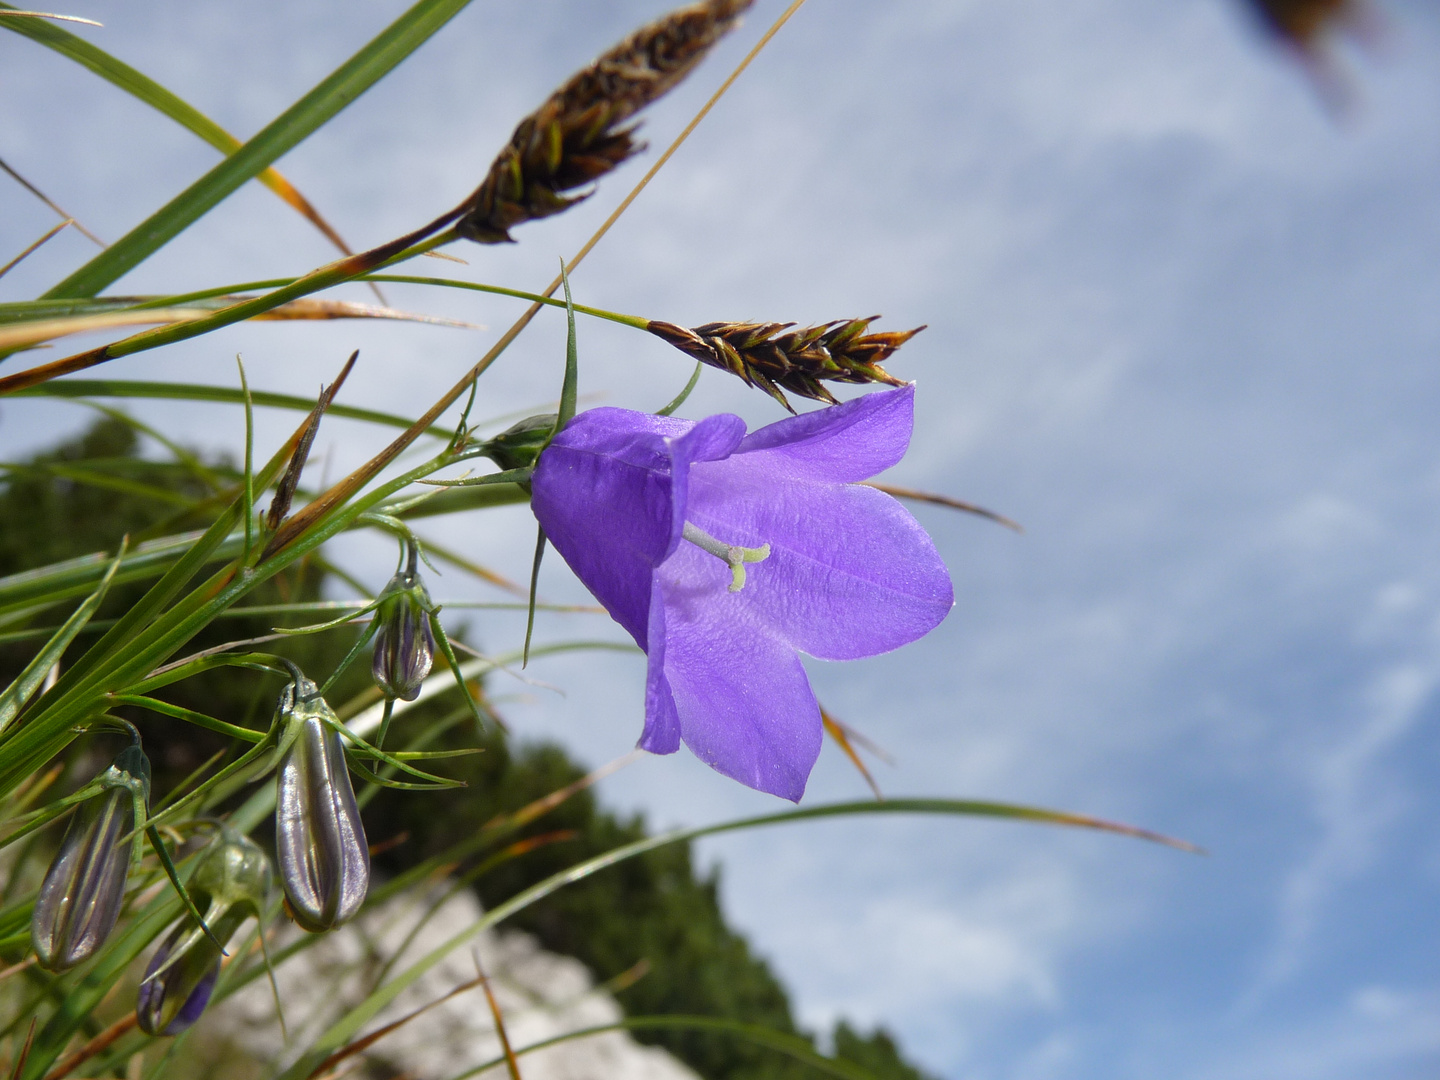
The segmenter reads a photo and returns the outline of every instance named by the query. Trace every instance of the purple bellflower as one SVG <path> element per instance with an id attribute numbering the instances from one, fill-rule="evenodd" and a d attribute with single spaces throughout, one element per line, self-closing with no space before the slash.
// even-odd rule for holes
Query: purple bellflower
<path id="1" fill-rule="evenodd" d="M 139 1028 L 149 1035 L 176 1036 L 194 1023 L 206 1009 L 221 970 L 221 948 L 215 942 L 226 943 L 248 918 L 263 919 L 271 884 L 271 870 L 267 858 L 253 840 L 223 825 L 219 834 L 202 853 L 187 886 L 188 894 L 214 935 L 213 939 L 188 917 L 182 920 L 154 953 L 138 990 L 136 1013 Z"/>
<path id="2" fill-rule="evenodd" d="M 954 606 L 950 577 L 926 532 L 893 498 L 859 483 L 901 460 L 913 427 L 913 387 L 908 386 L 780 421 L 747 435 L 741 418 L 722 414 L 696 422 L 614 408 L 593 409 L 575 417 L 541 455 L 532 478 L 532 508 L 548 538 L 587 587 L 648 654 L 645 723 L 639 746 L 654 753 L 673 753 L 682 741 L 708 765 L 748 786 L 798 802 L 823 741 L 820 712 L 797 652 L 832 661 L 882 654 L 924 636 Z"/>

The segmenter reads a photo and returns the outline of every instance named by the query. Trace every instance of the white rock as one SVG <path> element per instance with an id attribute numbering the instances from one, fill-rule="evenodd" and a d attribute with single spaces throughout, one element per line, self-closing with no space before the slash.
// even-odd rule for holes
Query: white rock
<path id="1" fill-rule="evenodd" d="M 426 1006 L 430 1007 L 376 1043 L 365 1056 L 384 1061 L 418 1080 L 445 1080 L 501 1056 L 502 1050 L 482 987 L 477 984 L 447 999 L 452 990 L 477 979 L 476 955 L 488 975 L 524 1080 L 700 1080 L 695 1073 L 662 1049 L 642 1046 L 625 1031 L 610 1031 L 524 1054 L 524 1048 L 570 1032 L 615 1023 L 624 1015 L 612 996 L 594 986 L 590 973 L 579 961 L 544 951 L 530 936 L 516 931 L 485 932 L 449 954 L 407 988 L 361 1032 L 365 1035 Z M 214 1007 L 205 1024 L 208 1035 L 232 1042 L 260 1061 L 280 1068 L 290 1063 L 339 1016 L 365 998 L 381 978 L 392 977 L 481 918 L 481 908 L 470 890 L 462 887 L 449 896 L 447 884 L 427 893 L 402 895 L 322 938 L 275 970 L 290 1038 L 282 1038 L 269 985 L 262 977 Z M 271 946 L 272 953 L 300 937 L 301 931 L 288 926 Z M 507 1074 L 503 1063 L 476 1075 L 485 1080 L 497 1080 Z"/>

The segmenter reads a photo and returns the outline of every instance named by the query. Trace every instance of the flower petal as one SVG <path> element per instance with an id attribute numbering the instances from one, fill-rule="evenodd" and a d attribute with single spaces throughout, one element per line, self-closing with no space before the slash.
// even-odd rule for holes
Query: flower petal
<path id="1" fill-rule="evenodd" d="M 738 593 L 726 593 L 730 572 L 720 559 L 710 558 L 707 570 L 713 593 L 732 605 L 745 607 L 774 634 L 816 658 L 844 661 L 884 653 L 922 637 L 942 621 L 953 605 L 953 590 L 947 569 L 926 532 L 896 500 L 874 489 L 853 484 L 818 483 L 775 476 L 761 456 L 737 454 L 726 461 L 700 464 L 692 470 L 689 521 L 726 543 L 750 546 L 771 545 L 768 559 L 748 566 L 746 584 Z"/>
<path id="2" fill-rule="evenodd" d="M 778 421 L 747 436 L 735 453 L 767 461 L 774 472 L 798 478 L 836 482 L 854 482 L 870 478 L 899 462 L 908 447 L 913 429 L 914 386 L 909 385 L 891 390 L 872 393 L 835 406 Z"/>
<path id="3" fill-rule="evenodd" d="M 800 799 L 820 749 L 822 732 L 819 708 L 803 668 L 791 645 L 775 637 L 754 615 L 754 608 L 734 604 L 735 595 L 713 589 L 713 570 L 725 568 L 714 557 L 687 545 L 678 550 L 659 571 L 665 614 L 664 677 L 671 691 L 684 743 L 702 760 L 718 771 L 756 789 L 794 801 Z"/>
<path id="4" fill-rule="evenodd" d="M 646 646 L 651 573 L 678 545 L 684 519 L 686 484 L 690 462 L 723 457 L 732 452 L 744 436 L 744 422 L 732 415 L 713 416 L 698 423 L 604 407 L 579 414 L 541 455 L 532 479 L 532 508 L 549 540 L 589 589 L 642 647 Z"/>
<path id="5" fill-rule="evenodd" d="M 681 739 L 680 723 L 672 692 L 664 673 L 666 620 L 664 604 L 658 574 L 652 582 L 652 594 L 646 648 L 648 657 L 644 728 L 637 746 L 654 754 L 669 754 L 678 750 Z"/>

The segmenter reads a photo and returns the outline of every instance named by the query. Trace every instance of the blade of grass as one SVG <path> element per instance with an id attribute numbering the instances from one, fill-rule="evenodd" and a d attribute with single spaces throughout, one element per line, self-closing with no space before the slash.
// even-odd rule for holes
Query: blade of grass
<path id="1" fill-rule="evenodd" d="M 4 730 L 17 716 L 30 698 L 41 686 L 50 670 L 58 663 L 62 655 L 98 608 L 110 586 L 123 559 L 125 546 L 123 541 L 120 553 L 111 562 L 109 568 L 97 589 L 56 632 L 46 645 L 30 662 L 15 680 L 0 693 L 0 731 Z"/>
<path id="2" fill-rule="evenodd" d="M 76 224 L 73 218 L 66 218 L 43 234 L 40 238 L 33 242 L 3 266 L 0 266 L 0 277 L 4 277 L 7 273 L 27 257 L 65 229 L 65 228 Z"/>
<path id="3" fill-rule="evenodd" d="M 934 504 L 985 518 L 1020 533 L 1024 532 L 1023 527 L 1012 519 L 974 504 L 947 496 L 928 492 L 870 481 L 863 481 L 863 485 L 868 486 L 897 498 Z"/>
<path id="4" fill-rule="evenodd" d="M 244 395 L 238 388 L 200 384 L 68 379 L 17 391 L 14 396 L 32 396 L 62 398 L 102 397 L 128 399 L 172 400 L 237 404 L 244 404 Z M 369 409 L 333 404 L 327 412 L 332 416 L 360 420 L 392 427 L 407 428 L 414 423 L 412 419 Z M 308 412 L 314 408 L 314 401 L 298 395 L 289 395 L 260 390 L 251 390 L 251 398 L 254 406 L 282 408 Z M 427 433 L 449 439 L 451 431 L 436 424 Z"/>
<path id="5" fill-rule="evenodd" d="M 50 32 L 27 33 L 26 28 L 10 27 L 73 60 L 180 124 L 224 154 L 232 154 L 242 146 L 242 142 L 187 102 L 145 75 L 82 38 L 56 27 L 48 28 Z M 274 168 L 266 168 L 255 177 L 311 222 L 335 246 L 347 255 L 353 253 L 341 237 L 298 190 Z M 0 13 L 10 5 L 0 4 Z"/>
<path id="6" fill-rule="evenodd" d="M 831 804 L 730 821 L 714 825 L 677 830 L 624 845 L 559 872 L 521 892 L 487 912 L 480 920 L 450 938 L 376 990 L 322 1034 L 303 1057 L 281 1075 L 280 1080 L 304 1080 L 319 1061 L 354 1037 L 362 1027 L 424 973 L 475 936 L 555 891 L 608 867 L 666 845 L 729 832 L 814 819 L 869 814 L 925 813 L 977 816 L 1088 828 L 1151 840 L 1184 850 L 1199 851 L 1192 845 L 1145 830 L 1092 817 L 1033 807 L 985 801 L 910 798 L 885 801 Z"/>
<path id="7" fill-rule="evenodd" d="M 502 1050 L 503 1058 L 510 1080 L 522 1080 L 517 1058 L 510 1041 L 499 1005 L 491 988 L 490 981 L 482 966 L 478 951 L 474 951 L 474 959 L 477 970 Z"/>
<path id="8" fill-rule="evenodd" d="M 104 27 L 99 22 L 83 17 L 36 11 L 27 11 L 7 8 L 0 10 L 0 17 L 9 18 L 32 18 L 70 22 L 98 27 Z"/>
<path id="9" fill-rule="evenodd" d="M 288 534 L 282 529 L 275 537 L 276 549 L 293 540 L 315 520 L 346 500 L 382 470 L 470 388 L 476 378 L 486 370 L 530 323 L 544 304 L 536 300 L 530 306 L 473 367 L 410 428 L 384 450 L 324 493 L 291 520 Z M 572 273 L 709 112 L 774 36 L 806 0 L 793 0 L 729 76 L 666 149 L 655 163 L 576 254 L 564 266 L 564 273 Z M 549 298 L 562 284 L 562 276 L 557 276 L 542 294 Z M 0 392 L 5 389 L 5 380 L 0 380 Z"/>
<path id="10" fill-rule="evenodd" d="M 5 172 L 29 191 L 49 208 L 63 218 L 73 221 L 76 229 L 102 249 L 106 247 L 105 243 L 87 229 L 72 215 L 66 212 L 35 186 L 0 158 L 0 170 Z M 48 29 L 66 33 L 54 27 L 37 27 L 20 24 L 6 26 L 23 34 L 33 29 Z M 0 3 L 0 7 L 8 6 Z"/>
<path id="11" fill-rule="evenodd" d="M 211 303 L 198 306 L 165 308 L 135 307 L 88 315 L 51 319 L 12 322 L 0 327 L 0 351 L 17 351 L 67 336 L 130 325 L 171 325 L 201 320 L 228 305 Z M 253 321 L 325 321 L 343 319 L 372 319 L 413 322 L 469 329 L 480 329 L 475 324 L 348 301 L 301 299 L 283 304 L 253 317 Z M 244 302 L 254 297 L 231 297 L 232 302 Z"/>
<path id="12" fill-rule="evenodd" d="M 555 1045 L 617 1031 L 671 1030 L 682 1031 L 711 1031 L 729 1035 L 784 1054 L 823 1073 L 845 1080 L 876 1080 L 875 1076 L 852 1062 L 819 1054 L 809 1042 L 801 1037 L 766 1027 L 717 1017 L 674 1015 L 632 1017 L 615 1023 L 576 1030 L 531 1044 L 515 1052 L 517 1057 Z M 452 1076 L 449 1080 L 465 1080 L 505 1063 L 505 1057 L 499 1057 Z"/>
<path id="13" fill-rule="evenodd" d="M 128 234 L 47 292 L 46 297 L 94 296 L 127 273 L 340 112 L 418 48 L 468 4 L 469 0 L 420 0 L 261 131 Z"/>
<path id="14" fill-rule="evenodd" d="M 822 707 L 820 713 L 825 732 L 829 735 L 860 773 L 874 795 L 877 801 L 882 801 L 884 797 L 868 768 L 863 762 L 851 740 L 848 728 L 836 720 Z"/>

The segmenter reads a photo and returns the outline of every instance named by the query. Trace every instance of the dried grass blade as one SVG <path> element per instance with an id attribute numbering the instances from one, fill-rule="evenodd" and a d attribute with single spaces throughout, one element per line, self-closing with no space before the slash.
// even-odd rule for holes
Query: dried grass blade
<path id="1" fill-rule="evenodd" d="M 49 291 L 46 298 L 94 296 L 131 270 L 343 110 L 435 34 L 468 4 L 468 0 L 419 0 L 269 124 L 117 242 Z"/>
<path id="2" fill-rule="evenodd" d="M 522 1080 L 517 1059 L 511 1044 L 500 1008 L 491 988 L 490 981 L 484 971 L 477 949 L 474 953 L 475 963 L 501 1046 L 510 1080 Z"/>
<path id="3" fill-rule="evenodd" d="M 508 814 L 497 815 L 481 827 L 482 831 L 490 831 L 503 828 L 512 829 L 522 827 L 562 804 L 570 798 L 601 780 L 626 767 L 644 755 L 643 751 L 635 749 L 596 769 L 579 779 Z"/>
<path id="4" fill-rule="evenodd" d="M 270 530 L 275 530 L 288 512 L 316 434 L 328 406 L 353 369 L 359 354 L 358 348 L 351 354 L 334 382 L 327 388 L 323 388 L 301 435 L 287 468 L 281 477 L 267 514 L 266 523 Z"/>
<path id="5" fill-rule="evenodd" d="M 877 801 L 883 801 L 883 795 L 872 775 L 852 743 L 850 728 L 836 720 L 822 707 L 820 711 L 823 725 L 825 730 L 845 754 L 860 773 L 873 793 Z"/>
<path id="6" fill-rule="evenodd" d="M 61 1061 L 45 1076 L 45 1080 L 63 1080 L 81 1065 L 101 1053 L 137 1026 L 138 1020 L 136 1013 L 132 1011 L 95 1036 Z"/>
<path id="7" fill-rule="evenodd" d="M 75 334 L 131 325 L 170 325 L 196 321 L 210 317 L 216 309 L 215 304 L 206 306 L 163 308 L 139 308 L 63 318 L 12 323 L 0 329 L 0 350 L 16 350 Z M 468 329 L 484 329 L 477 324 L 353 302 L 302 298 L 254 315 L 251 321 L 317 321 L 343 319 L 375 319 L 412 322 Z M 226 297 L 233 305 L 251 301 L 255 297 Z"/>
<path id="8" fill-rule="evenodd" d="M 307 1080 L 314 1080 L 349 1058 L 363 1052 L 394 1031 L 448 1000 L 485 982 L 483 975 L 454 988 L 441 997 L 424 1005 L 401 1018 L 347 1045 L 325 1059 L 307 1075 Z"/>
<path id="9" fill-rule="evenodd" d="M 943 495 L 870 481 L 865 481 L 864 485 L 898 498 L 935 504 L 979 516 L 995 522 L 1020 533 L 1024 532 L 1023 526 L 1008 517 L 971 503 Z"/>
<path id="10" fill-rule="evenodd" d="M 76 229 L 93 242 L 102 248 L 108 246 L 86 228 L 72 215 L 65 211 L 29 181 L 0 158 L 0 170 L 5 172 L 53 211 L 63 218 L 73 221 Z M 70 37 L 74 37 L 57 27 L 41 27 L 25 28 L 21 23 L 11 28 L 28 35 L 31 29 L 46 29 Z M 0 4 L 0 10 L 9 5 Z"/>
<path id="11" fill-rule="evenodd" d="M 311 503 L 288 524 L 291 531 L 282 539 L 288 543 L 307 527 L 310 522 L 346 500 L 382 470 L 437 420 L 439 416 L 466 392 L 474 382 L 532 321 L 543 305 L 538 300 L 530 306 L 473 367 L 412 426 L 378 454 Z M 671 157 L 785 23 L 799 10 L 806 0 L 793 0 L 790 4 L 623 200 L 565 266 L 566 273 L 572 273 Z M 558 275 L 542 294 L 548 298 L 561 286 L 562 278 Z M 5 380 L 0 379 L 0 394 L 10 389 Z"/>
<path id="12" fill-rule="evenodd" d="M 14 351 L 75 334 L 131 325 L 171 324 L 198 320 L 207 316 L 207 311 L 191 308 L 171 308 L 110 312 L 94 315 L 16 323 L 0 329 L 0 350 Z"/>
<path id="13" fill-rule="evenodd" d="M 11 1070 L 9 1080 L 15 1080 L 19 1076 L 27 1061 L 33 1045 L 38 1017 L 32 1017 L 23 1046 Z"/>
<path id="14" fill-rule="evenodd" d="M 7 273 L 31 254 L 61 232 L 65 228 L 76 224 L 73 218 L 68 217 L 50 229 L 38 239 L 32 243 L 2 267 L 0 267 L 0 277 L 4 277 Z"/>
<path id="15" fill-rule="evenodd" d="M 103 28 L 103 24 L 93 20 L 83 17 L 36 11 L 29 11 L 14 9 L 0 10 L 0 18 L 7 17 L 26 17 L 50 20 L 70 22 Z"/>
<path id="16" fill-rule="evenodd" d="M 68 57 L 180 124 L 224 154 L 229 155 L 242 147 L 242 142 L 175 94 L 89 42 L 57 27 L 49 27 L 50 33 L 33 33 L 27 35 Z M 308 220 L 343 254 L 349 255 L 353 252 L 340 235 L 290 181 L 271 166 L 257 175 L 257 179 Z M 383 304 L 383 293 L 371 286 Z M 0 15 L 7 13 L 0 4 Z"/>
<path id="17" fill-rule="evenodd" d="M 483 325 L 459 320 L 348 301 L 304 298 L 281 305 L 257 316 L 251 321 L 292 320 L 372 319 L 414 322 L 424 324 L 476 330 L 486 329 Z M 232 297 L 238 303 L 255 297 Z"/>

